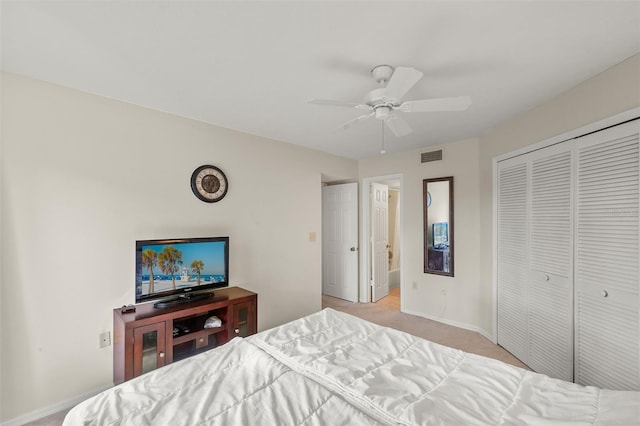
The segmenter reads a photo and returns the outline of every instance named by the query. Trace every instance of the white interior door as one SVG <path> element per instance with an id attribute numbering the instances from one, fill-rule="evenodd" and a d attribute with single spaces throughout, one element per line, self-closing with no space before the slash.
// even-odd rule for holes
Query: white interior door
<path id="1" fill-rule="evenodd" d="M 573 373 L 573 348 L 572 245 L 572 142 L 566 142 L 503 161 L 498 166 L 498 342 L 535 371 L 571 382 Z"/>
<path id="2" fill-rule="evenodd" d="M 388 278 L 389 272 L 388 247 L 388 186 L 377 183 L 371 183 L 372 207 L 371 221 L 372 225 L 371 235 L 372 245 L 371 280 L 372 290 L 372 301 L 375 302 L 388 295 L 389 291 Z"/>
<path id="3" fill-rule="evenodd" d="M 640 287 L 639 280 L 640 232 L 638 219 L 640 170 L 640 123 L 635 121 L 585 136 L 577 142 L 576 173 L 578 177 L 576 191 L 575 295 L 576 299 L 575 360 L 575 381 L 580 384 L 620 390 L 640 390 Z"/>
<path id="4" fill-rule="evenodd" d="M 531 159 L 530 170 L 529 239 L 528 315 L 529 359 L 527 365 L 537 372 L 568 381 L 573 381 L 573 252 L 572 229 L 573 225 L 572 196 L 573 181 L 572 152 L 572 142 L 567 142 L 536 151 L 528 155 Z"/>
<path id="5" fill-rule="evenodd" d="M 357 303 L 358 285 L 358 253 L 357 249 L 358 233 L 358 190 L 357 183 L 323 186 L 323 290 L 324 294 Z"/>
<path id="6" fill-rule="evenodd" d="M 529 220 L 530 200 L 528 196 L 529 169 L 526 157 L 522 156 L 503 161 L 498 164 L 497 177 L 497 292 L 497 342 L 527 365 L 529 361 L 528 340 L 528 292 L 527 279 L 529 267 Z"/>

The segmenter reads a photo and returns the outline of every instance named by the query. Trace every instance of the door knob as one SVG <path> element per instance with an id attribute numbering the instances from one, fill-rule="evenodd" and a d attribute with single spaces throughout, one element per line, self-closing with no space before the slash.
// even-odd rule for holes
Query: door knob
<path id="1" fill-rule="evenodd" d="M 351 246 L 350 251 L 354 252 L 358 250 L 357 247 L 352 247 Z"/>

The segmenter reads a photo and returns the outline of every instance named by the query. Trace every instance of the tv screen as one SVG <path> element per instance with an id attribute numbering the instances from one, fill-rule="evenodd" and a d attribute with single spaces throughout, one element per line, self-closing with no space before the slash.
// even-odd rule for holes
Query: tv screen
<path id="1" fill-rule="evenodd" d="M 448 222 L 442 222 L 440 223 L 434 223 L 432 226 L 433 243 L 433 247 L 437 249 L 444 249 L 448 248 Z"/>
<path id="2" fill-rule="evenodd" d="M 136 241 L 136 263 L 135 296 L 136 303 L 179 296 L 192 293 L 199 293 L 217 288 L 229 286 L 229 237 L 209 237 L 207 238 L 195 238 L 152 240 L 142 240 Z"/>

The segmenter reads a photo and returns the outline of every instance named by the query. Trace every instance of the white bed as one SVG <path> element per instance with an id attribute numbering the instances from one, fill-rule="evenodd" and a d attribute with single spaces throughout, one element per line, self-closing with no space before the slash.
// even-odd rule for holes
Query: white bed
<path id="1" fill-rule="evenodd" d="M 320 312 L 244 339 L 238 338 L 216 349 L 154 371 L 106 391 L 76 406 L 66 417 L 64 425 L 144 424 L 199 425 L 341 425 L 417 425 L 640 425 L 640 393 L 605 390 L 560 381 L 497 361 L 446 347 L 329 309 Z"/>

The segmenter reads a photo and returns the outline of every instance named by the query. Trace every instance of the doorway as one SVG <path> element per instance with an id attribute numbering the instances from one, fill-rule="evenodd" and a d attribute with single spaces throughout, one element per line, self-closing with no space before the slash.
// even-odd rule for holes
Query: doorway
<path id="1" fill-rule="evenodd" d="M 361 230 L 361 266 L 360 301 L 365 303 L 372 302 L 385 305 L 390 309 L 401 310 L 402 302 L 402 266 L 403 252 L 402 248 L 403 186 L 403 175 L 398 174 L 363 179 L 362 189 L 361 212 L 362 223 Z M 379 201 L 378 191 L 386 189 L 386 217 L 384 221 L 380 221 L 380 209 L 375 206 Z M 380 238 L 381 233 L 386 241 L 385 265 L 382 265 L 380 252 L 383 246 Z M 385 270 L 383 278 L 381 270 Z M 381 232 L 380 226 L 385 227 Z"/>
<path id="2" fill-rule="evenodd" d="M 389 240 L 389 270 L 388 274 L 389 292 L 387 303 L 393 308 L 400 310 L 400 287 L 401 275 L 400 262 L 402 254 L 400 240 L 402 235 L 400 225 L 400 192 L 399 181 L 396 183 L 390 182 L 388 196 L 388 220 L 389 226 L 388 230 Z"/>

